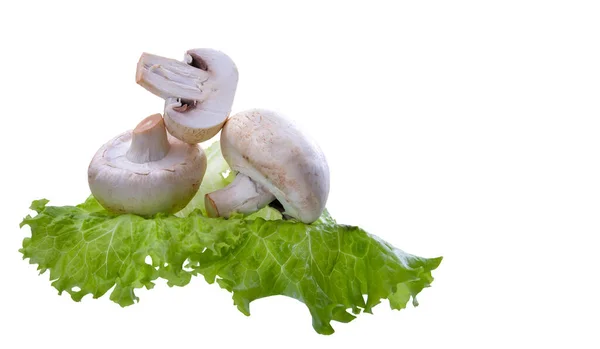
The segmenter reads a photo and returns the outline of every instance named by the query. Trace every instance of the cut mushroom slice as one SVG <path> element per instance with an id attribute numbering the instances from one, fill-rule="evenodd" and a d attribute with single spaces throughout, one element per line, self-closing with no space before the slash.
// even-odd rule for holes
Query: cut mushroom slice
<path id="1" fill-rule="evenodd" d="M 118 213 L 130 213 L 146 216 L 150 216 L 159 213 L 174 213 L 185 207 L 197 192 L 206 170 L 207 162 L 205 154 L 198 146 L 183 142 L 169 135 L 166 131 L 162 116 L 155 113 L 141 121 L 134 130 L 125 132 L 103 145 L 94 156 L 88 168 L 88 182 L 93 195 L 103 207 L 110 211 Z"/>
<path id="2" fill-rule="evenodd" d="M 136 82 L 154 94 L 165 99 L 164 120 L 169 133 L 181 140 L 188 143 L 199 143 L 207 140 L 218 134 L 231 110 L 238 82 L 238 72 L 235 64 L 230 57 L 223 53 L 212 49 L 193 49 L 187 51 L 183 62 L 146 53 L 142 54 L 137 66 L 136 77 Z"/>
<path id="3" fill-rule="evenodd" d="M 318 219 L 324 210 L 330 187 L 328 163 L 320 148 L 311 140 L 292 122 L 273 111 L 262 109 L 254 109 L 238 113 L 229 118 L 221 132 L 221 149 L 225 159 L 233 170 L 238 172 L 236 179 L 229 186 L 206 195 L 205 202 L 208 215 L 227 217 L 233 212 L 250 213 L 264 207 L 275 198 L 282 204 L 285 214 L 306 223 L 310 223 Z"/>

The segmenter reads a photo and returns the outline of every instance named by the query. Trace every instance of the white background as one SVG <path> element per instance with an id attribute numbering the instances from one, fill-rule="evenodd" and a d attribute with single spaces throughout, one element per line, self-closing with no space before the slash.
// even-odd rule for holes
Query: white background
<path id="1" fill-rule="evenodd" d="M 600 201 L 600 12 L 594 1 L 508 1 L 304 2 L 168 1 L 158 5 L 148 1 L 88 2 L 32 1 L 4 2 L 0 7 L 2 124 L 1 141 L 0 347 L 123 348 L 270 347 L 519 348 L 545 347 L 598 348 L 599 316 L 598 245 Z M 32 200 L 46 197 L 55 205 L 77 204 L 88 196 L 86 168 L 96 149 L 113 136 L 136 125 L 143 117 L 162 110 L 162 101 L 134 83 L 135 65 L 142 51 L 180 59 L 187 48 L 212 47 L 228 53 L 237 64 L 241 75 L 233 112 L 256 106 L 281 110 L 304 125 L 325 151 L 331 168 L 331 191 L 328 207 L 339 222 L 361 226 L 405 251 L 426 257 L 445 256 L 432 287 L 421 292 L 419 307 L 396 312 L 383 304 L 348 324 L 333 323 L 336 334 L 322 337 L 313 331 L 308 310 L 296 300 L 280 297 L 254 301 L 249 318 L 236 311 L 227 292 L 198 278 L 185 288 L 170 288 L 160 282 L 152 291 L 138 291 L 141 303 L 122 309 L 105 298 L 76 303 L 50 286 L 47 274 L 41 275 L 16 252 L 29 230 L 18 226 Z"/>

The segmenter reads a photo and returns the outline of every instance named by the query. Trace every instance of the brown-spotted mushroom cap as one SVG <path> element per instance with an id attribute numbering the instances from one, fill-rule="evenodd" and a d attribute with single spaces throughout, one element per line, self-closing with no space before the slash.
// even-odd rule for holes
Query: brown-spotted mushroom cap
<path id="1" fill-rule="evenodd" d="M 291 121 L 273 111 L 262 109 L 253 109 L 238 113 L 230 117 L 222 129 L 220 143 L 223 156 L 233 170 L 238 172 L 235 180 L 229 186 L 204 196 L 208 215 L 228 217 L 233 212 L 248 213 L 253 212 L 263 207 L 276 198 L 282 205 L 287 215 L 309 224 L 318 219 L 324 210 L 330 187 L 328 163 L 320 148 L 310 139 Z"/>
<path id="2" fill-rule="evenodd" d="M 181 140 L 188 143 L 198 143 L 208 140 L 217 134 L 222 127 L 231 110 L 238 82 L 238 71 L 236 65 L 228 55 L 216 50 L 204 48 L 188 50 L 185 55 L 183 62 L 146 53 L 142 54 L 138 63 L 136 75 L 136 82 L 154 94 L 165 99 L 164 120 L 169 133 Z"/>
<path id="3" fill-rule="evenodd" d="M 88 168 L 88 182 L 93 195 L 103 207 L 110 211 L 120 213 L 130 213 L 147 216 L 161 212 L 166 213 L 174 213 L 185 207 L 198 190 L 207 166 L 205 153 L 197 146 L 183 142 L 167 134 L 162 116 L 155 113 L 141 121 L 134 130 L 127 131 L 116 137 L 101 147 L 94 156 Z"/>

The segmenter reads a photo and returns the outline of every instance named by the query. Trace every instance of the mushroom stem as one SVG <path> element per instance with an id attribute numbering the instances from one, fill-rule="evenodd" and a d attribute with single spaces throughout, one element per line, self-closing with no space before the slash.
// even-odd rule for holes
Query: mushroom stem
<path id="1" fill-rule="evenodd" d="M 152 161 L 157 161 L 165 157 L 169 151 L 170 147 L 164 122 L 161 114 L 153 114 L 140 122 L 133 131 L 131 145 L 126 154 L 127 159 L 136 163 L 144 163 Z"/>
<path id="2" fill-rule="evenodd" d="M 172 97 L 179 98 L 184 100 L 203 101 L 206 97 L 207 93 L 203 91 L 202 86 L 210 77 L 210 73 L 205 70 L 194 66 L 188 63 L 143 52 L 137 65 L 136 78 L 136 82 L 154 94 L 164 99 Z"/>
<path id="3" fill-rule="evenodd" d="M 207 213 L 209 217 L 223 217 L 228 218 L 232 213 L 237 212 L 246 214 L 254 212 L 264 207 L 274 200 L 275 196 L 268 191 L 262 186 L 244 174 L 238 173 L 234 181 L 226 187 L 211 193 L 205 195 L 205 205 Z"/>

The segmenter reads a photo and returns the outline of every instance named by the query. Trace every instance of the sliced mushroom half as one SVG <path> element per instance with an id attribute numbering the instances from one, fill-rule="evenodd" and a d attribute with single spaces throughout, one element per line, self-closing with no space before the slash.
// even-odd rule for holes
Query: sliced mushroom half
<path id="1" fill-rule="evenodd" d="M 229 118 L 221 133 L 221 149 L 224 157 L 232 169 L 237 172 L 236 178 L 229 186 L 206 195 L 205 202 L 208 215 L 227 217 L 234 212 L 251 213 L 267 205 L 276 198 L 282 204 L 285 214 L 306 223 L 310 223 L 318 219 L 324 210 L 330 188 L 329 169 L 326 159 L 320 148 L 292 122 L 276 112 L 264 109 L 253 109 L 238 113 Z"/>
<path id="2" fill-rule="evenodd" d="M 210 139 L 219 132 L 230 113 L 238 82 L 238 70 L 231 58 L 222 52 L 212 49 L 202 48 L 189 50 L 185 54 L 183 62 L 177 60 L 146 53 L 142 54 L 137 66 L 136 82 L 154 94 L 165 99 L 164 118 L 167 129 L 173 136 L 187 143 L 199 143 Z"/>

